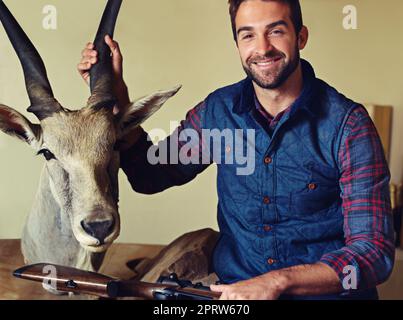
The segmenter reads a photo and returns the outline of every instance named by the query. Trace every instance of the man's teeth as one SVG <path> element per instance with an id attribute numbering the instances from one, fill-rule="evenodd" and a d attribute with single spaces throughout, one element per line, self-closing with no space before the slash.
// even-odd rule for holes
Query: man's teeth
<path id="1" fill-rule="evenodd" d="M 255 63 L 260 66 L 265 66 L 273 64 L 275 61 L 276 60 L 270 60 L 272 61 L 260 62 Z"/>

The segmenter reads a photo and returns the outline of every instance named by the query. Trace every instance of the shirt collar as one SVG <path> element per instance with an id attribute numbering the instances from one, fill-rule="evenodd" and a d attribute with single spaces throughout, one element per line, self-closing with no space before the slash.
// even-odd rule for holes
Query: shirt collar
<path id="1" fill-rule="evenodd" d="M 303 89 L 300 95 L 291 106 L 290 111 L 290 116 L 292 116 L 297 110 L 302 109 L 307 110 L 310 115 L 315 116 L 315 112 L 311 109 L 312 101 L 315 91 L 315 82 L 316 78 L 315 73 L 311 65 L 307 60 L 301 59 L 301 63 L 304 83 L 303 85 Z M 250 111 L 255 107 L 255 94 L 253 84 L 251 79 L 248 76 L 242 83 L 241 95 L 240 98 L 239 103 L 235 104 L 233 110 L 235 113 L 240 114 Z"/>

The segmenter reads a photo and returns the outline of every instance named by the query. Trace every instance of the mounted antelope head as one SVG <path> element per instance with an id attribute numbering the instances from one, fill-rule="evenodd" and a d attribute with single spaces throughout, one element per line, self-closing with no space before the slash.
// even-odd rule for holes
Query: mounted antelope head
<path id="1" fill-rule="evenodd" d="M 118 236 L 120 229 L 120 222 L 118 210 L 118 186 L 119 152 L 113 148 L 118 140 L 140 124 L 161 107 L 165 101 L 178 91 L 179 87 L 166 91 L 160 91 L 132 103 L 125 110 L 123 114 L 114 115 L 112 110 L 116 102 L 112 87 L 113 78 L 110 51 L 104 40 L 106 34 L 112 35 L 122 0 L 109 0 L 102 18 L 94 43 L 99 55 L 99 62 L 91 69 L 90 80 L 91 95 L 85 108 L 73 111 L 63 107 L 54 97 L 42 59 L 35 48 L 3 2 L 0 0 L 0 19 L 23 67 L 27 92 L 31 104 L 28 111 L 33 113 L 39 120 L 39 124 L 34 124 L 17 111 L 4 105 L 0 105 L 0 130 L 27 143 L 45 158 L 46 162 L 41 175 L 39 189 L 31 211 L 28 216 L 22 237 L 22 252 L 27 263 L 48 262 L 92 270 L 96 270 L 100 267 L 105 251 Z"/>

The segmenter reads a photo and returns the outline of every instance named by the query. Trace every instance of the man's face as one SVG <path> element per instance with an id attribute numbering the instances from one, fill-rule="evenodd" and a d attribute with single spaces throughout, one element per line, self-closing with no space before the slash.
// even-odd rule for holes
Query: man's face
<path id="1" fill-rule="evenodd" d="M 297 36 L 291 19 L 291 15 L 289 6 L 281 2 L 271 1 L 250 0 L 242 3 L 240 6 L 235 19 L 237 34 L 237 44 L 243 67 L 248 76 L 259 86 L 266 89 L 274 89 L 280 87 L 289 77 L 299 65 L 299 50 L 302 49 L 299 45 Z"/>

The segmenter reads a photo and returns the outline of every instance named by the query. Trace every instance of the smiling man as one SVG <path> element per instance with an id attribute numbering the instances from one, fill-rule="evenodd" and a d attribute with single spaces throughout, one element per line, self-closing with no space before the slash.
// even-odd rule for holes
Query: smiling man
<path id="1" fill-rule="evenodd" d="M 191 129 L 198 134 L 200 141 L 198 152 L 212 148 L 201 133 L 204 129 L 234 132 L 238 129 L 253 130 L 255 153 L 253 174 L 237 175 L 237 163 L 218 164 L 218 219 L 221 235 L 214 252 L 213 262 L 215 270 L 223 284 L 210 286 L 212 290 L 222 292 L 221 299 L 377 299 L 376 286 L 386 280 L 392 271 L 394 260 L 393 230 L 389 194 L 389 172 L 377 132 L 365 109 L 316 77 L 312 66 L 299 55 L 307 43 L 309 30 L 303 25 L 299 0 L 229 0 L 230 12 L 234 38 L 247 78 L 235 84 L 217 90 L 189 112 L 175 134 Z M 135 191 L 150 194 L 191 181 L 213 162 L 167 164 L 151 165 L 147 159 L 147 150 L 151 145 L 144 130 L 140 129 L 128 139 L 127 147 L 121 152 L 123 168 Z M 122 75 L 121 56 L 117 43 L 107 38 L 113 54 L 116 77 L 116 89 L 121 107 L 129 101 Z M 90 43 L 84 51 L 78 71 L 88 80 L 88 71 L 96 61 L 96 53 Z M 175 139 L 173 134 L 165 142 Z M 245 137 L 245 145 L 251 142 Z"/>

